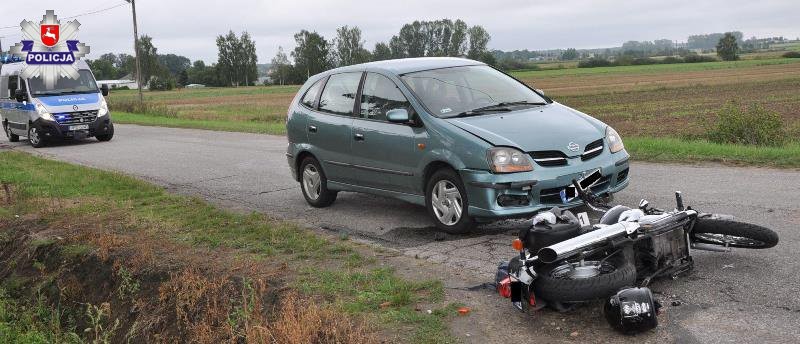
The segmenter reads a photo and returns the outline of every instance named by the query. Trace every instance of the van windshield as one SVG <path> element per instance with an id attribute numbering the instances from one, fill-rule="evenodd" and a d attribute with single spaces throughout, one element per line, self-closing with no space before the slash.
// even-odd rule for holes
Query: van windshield
<path id="1" fill-rule="evenodd" d="M 519 108 L 546 104 L 547 100 L 540 96 L 525 85 L 489 66 L 464 66 L 422 71 L 405 74 L 401 77 L 428 110 L 433 112 L 434 116 L 445 118 L 472 115 L 478 115 L 500 110 L 505 111 L 515 110 Z"/>
<path id="2" fill-rule="evenodd" d="M 80 77 L 78 79 L 74 79 L 66 77 L 59 77 L 53 89 L 47 89 L 45 86 L 44 81 L 40 76 L 28 79 L 29 89 L 32 96 L 41 96 L 86 93 L 95 93 L 99 92 L 98 88 L 93 76 L 89 70 L 79 70 Z"/>

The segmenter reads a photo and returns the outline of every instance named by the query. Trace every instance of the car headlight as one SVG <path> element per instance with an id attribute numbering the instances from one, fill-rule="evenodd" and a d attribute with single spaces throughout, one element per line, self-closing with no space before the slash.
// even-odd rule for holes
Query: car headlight
<path id="1" fill-rule="evenodd" d="M 106 99 L 101 99 L 100 107 L 98 111 L 98 117 L 101 117 L 107 115 L 109 112 L 108 106 L 106 101 L 104 100 Z"/>
<path id="2" fill-rule="evenodd" d="M 36 109 L 39 116 L 40 117 L 45 120 L 50 121 L 55 121 L 55 120 L 51 113 L 49 113 L 45 107 L 41 104 L 37 103 L 36 105 Z"/>
<path id="3" fill-rule="evenodd" d="M 492 147 L 487 152 L 488 160 L 492 171 L 496 173 L 502 173 L 523 172 L 532 171 L 533 167 L 530 160 L 525 153 L 516 149 L 508 147 Z"/>
<path id="4" fill-rule="evenodd" d="M 608 142 L 609 148 L 612 153 L 616 153 L 624 149 L 624 145 L 622 140 L 620 136 L 612 127 L 608 126 L 606 129 L 606 138 Z"/>

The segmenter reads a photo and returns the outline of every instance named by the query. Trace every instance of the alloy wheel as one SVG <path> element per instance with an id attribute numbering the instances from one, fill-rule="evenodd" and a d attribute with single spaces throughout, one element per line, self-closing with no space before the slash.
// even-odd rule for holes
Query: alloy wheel
<path id="1" fill-rule="evenodd" d="M 38 131 L 36 127 L 32 127 L 29 129 L 29 133 L 28 138 L 32 145 L 38 145 L 40 141 L 40 137 Z"/>
<path id="2" fill-rule="evenodd" d="M 312 164 L 307 164 L 303 171 L 303 179 L 304 191 L 309 198 L 313 200 L 317 200 L 321 193 L 321 177 L 319 172 L 316 167 Z"/>
<path id="3" fill-rule="evenodd" d="M 455 184 L 448 180 L 439 180 L 431 191 L 431 206 L 436 217 L 441 223 L 449 226 L 458 223 L 462 216 L 463 212 L 463 204 L 462 197 L 459 190 Z"/>

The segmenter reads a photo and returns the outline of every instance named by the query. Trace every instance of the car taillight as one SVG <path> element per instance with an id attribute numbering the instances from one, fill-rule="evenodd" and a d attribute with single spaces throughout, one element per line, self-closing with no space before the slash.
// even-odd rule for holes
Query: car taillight
<path id="1" fill-rule="evenodd" d="M 497 285 L 497 289 L 500 295 L 505 298 L 510 298 L 511 296 L 511 282 L 510 277 L 506 277 Z"/>

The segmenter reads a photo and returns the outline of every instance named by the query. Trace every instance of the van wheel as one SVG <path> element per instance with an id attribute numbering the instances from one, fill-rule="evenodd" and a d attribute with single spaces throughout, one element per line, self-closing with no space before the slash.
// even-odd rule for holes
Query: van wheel
<path id="1" fill-rule="evenodd" d="M 40 129 L 35 125 L 30 125 L 27 136 L 30 143 L 34 148 L 40 148 L 45 146 L 45 140 L 42 134 Z"/>
<path id="2" fill-rule="evenodd" d="M 18 142 L 19 140 L 19 136 L 15 134 L 13 134 L 9 125 L 7 124 L 9 123 L 5 123 L 3 124 L 5 131 L 5 132 L 10 142 Z"/>
<path id="3" fill-rule="evenodd" d="M 307 157 L 301 162 L 300 169 L 301 173 L 300 178 L 301 187 L 304 197 L 309 205 L 320 208 L 329 206 L 336 200 L 337 192 L 327 189 L 327 179 L 318 161 L 313 157 Z"/>
<path id="4" fill-rule="evenodd" d="M 474 225 L 474 219 L 469 216 L 468 209 L 469 204 L 467 195 L 463 183 L 457 173 L 451 169 L 442 169 L 435 172 L 427 182 L 426 191 L 426 208 L 436 224 L 437 228 L 447 233 L 456 234 L 462 234 L 471 231 Z"/>
<path id="5" fill-rule="evenodd" d="M 104 142 L 109 141 L 113 138 L 114 132 L 114 130 L 113 123 L 109 123 L 108 130 L 105 134 L 98 135 L 94 135 L 98 141 Z"/>

